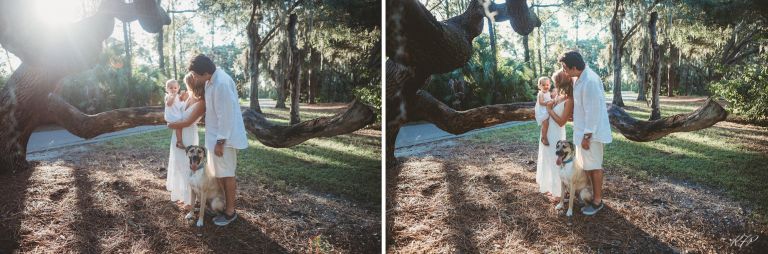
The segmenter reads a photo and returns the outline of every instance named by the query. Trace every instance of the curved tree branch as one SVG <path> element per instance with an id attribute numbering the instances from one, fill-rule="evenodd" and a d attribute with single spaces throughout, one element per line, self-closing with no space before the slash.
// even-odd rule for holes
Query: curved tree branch
<path id="1" fill-rule="evenodd" d="M 517 103 L 490 105 L 476 108 L 464 111 L 456 111 L 436 99 L 425 91 L 421 90 L 416 93 L 416 97 L 409 101 L 409 119 L 422 119 L 433 123 L 439 128 L 452 134 L 461 134 L 475 129 L 487 127 L 511 121 L 518 121 L 534 119 L 533 103 Z"/>
<path id="2" fill-rule="evenodd" d="M 312 138 L 327 137 L 349 133 L 358 130 L 375 121 L 375 115 L 371 107 L 355 99 L 345 111 L 329 117 L 321 117 L 289 126 L 277 125 L 267 120 L 263 115 L 249 109 L 242 113 L 246 130 L 264 144 L 271 147 L 282 148 L 294 146 Z M 62 126 L 74 135 L 87 139 L 103 134 L 143 125 L 162 125 L 166 123 L 163 117 L 163 106 L 126 108 L 108 111 L 92 115 L 86 115 L 56 94 L 49 94 L 48 110 L 55 122 Z"/>
<path id="3" fill-rule="evenodd" d="M 704 105 L 691 113 L 679 114 L 652 121 L 644 121 L 635 119 L 625 112 L 622 108 L 611 105 L 608 109 L 610 122 L 615 131 L 620 133 L 630 140 L 640 142 L 654 141 L 674 132 L 688 132 L 707 128 L 720 121 L 725 120 L 728 114 L 722 106 L 710 98 L 706 101 Z"/>
<path id="4" fill-rule="evenodd" d="M 54 121 L 75 135 L 82 138 L 89 139 L 105 133 L 108 133 L 143 125 L 155 125 L 166 124 L 163 115 L 164 108 L 160 106 L 150 107 L 141 107 L 118 109 L 104 112 L 93 115 L 89 115 L 85 114 L 67 102 L 61 96 L 54 94 L 49 94 L 49 98 L 48 107 L 50 115 Z"/>
<path id="5" fill-rule="evenodd" d="M 355 99 L 345 111 L 329 117 L 321 117 L 288 126 L 277 125 L 270 122 L 261 114 L 255 111 L 249 109 L 243 112 L 243 118 L 246 128 L 254 137 L 267 146 L 278 148 L 283 148 L 296 145 L 313 138 L 322 137 L 329 137 L 349 133 L 358 130 L 375 121 L 375 115 L 371 107 Z"/>
<path id="6" fill-rule="evenodd" d="M 409 118 L 414 120 L 421 119 L 434 123 L 438 128 L 453 134 L 461 134 L 475 129 L 487 127 L 510 121 L 519 121 L 530 120 L 534 118 L 533 103 L 520 103 L 489 105 L 464 111 L 456 111 L 431 96 L 427 91 L 419 90 L 412 102 L 408 106 L 409 110 Z M 725 120 L 728 114 L 721 105 L 709 98 L 706 103 L 696 110 L 690 113 L 675 115 L 652 121 L 637 120 L 628 114 L 620 107 L 610 105 L 608 109 L 609 119 L 614 131 L 620 133 L 630 140 L 638 142 L 654 141 L 674 132 L 685 132 L 694 131 L 710 127 L 716 123 Z"/>

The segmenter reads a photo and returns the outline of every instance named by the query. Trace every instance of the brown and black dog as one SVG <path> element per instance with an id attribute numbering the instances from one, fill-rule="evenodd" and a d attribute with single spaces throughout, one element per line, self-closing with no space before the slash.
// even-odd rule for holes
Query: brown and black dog
<path id="1" fill-rule="evenodd" d="M 186 148 L 186 154 L 190 161 L 190 174 L 188 179 L 192 195 L 193 203 L 199 200 L 200 208 L 196 225 L 201 228 L 204 224 L 204 217 L 207 203 L 210 202 L 210 207 L 214 212 L 223 213 L 225 206 L 225 197 L 222 189 L 210 168 L 205 166 L 206 150 L 204 147 L 191 145 Z M 185 218 L 190 219 L 194 218 L 194 211 L 190 211 Z"/>
<path id="2" fill-rule="evenodd" d="M 559 140 L 556 145 L 557 164 L 560 168 L 559 174 L 562 182 L 560 203 L 557 205 L 556 209 L 562 209 L 564 206 L 565 193 L 568 192 L 570 196 L 569 201 L 569 206 L 566 214 L 568 217 L 572 216 L 574 200 L 577 192 L 583 202 L 591 201 L 592 197 L 592 185 L 590 180 L 580 165 L 576 165 L 575 160 L 575 147 L 572 142 L 564 140 Z"/>

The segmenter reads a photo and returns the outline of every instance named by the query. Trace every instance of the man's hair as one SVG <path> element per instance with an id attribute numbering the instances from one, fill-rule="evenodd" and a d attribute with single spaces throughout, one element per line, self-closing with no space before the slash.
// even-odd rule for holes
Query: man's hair
<path id="1" fill-rule="evenodd" d="M 573 68 L 574 66 L 577 70 L 582 71 L 585 69 L 585 63 L 581 55 L 581 54 L 576 51 L 569 51 L 560 56 L 560 57 L 558 61 L 563 63 L 569 68 Z"/>
<path id="2" fill-rule="evenodd" d="M 545 77 L 540 77 L 537 82 L 537 85 L 541 85 L 544 81 L 546 81 L 550 80 L 549 77 L 547 77 L 543 76 Z"/>
<path id="3" fill-rule="evenodd" d="M 201 75 L 209 74 L 213 74 L 216 70 L 216 66 L 210 58 L 202 54 L 200 54 L 191 59 L 191 60 L 187 69 Z"/>

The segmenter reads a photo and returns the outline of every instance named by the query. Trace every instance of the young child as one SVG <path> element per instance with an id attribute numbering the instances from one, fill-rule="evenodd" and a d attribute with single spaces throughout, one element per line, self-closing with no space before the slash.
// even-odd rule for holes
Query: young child
<path id="1" fill-rule="evenodd" d="M 173 79 L 169 79 L 166 83 L 165 107 L 164 112 L 164 117 L 167 122 L 177 122 L 182 120 L 183 117 L 184 103 L 189 95 L 185 92 L 179 93 L 180 87 L 179 82 Z M 176 141 L 176 147 L 182 149 L 186 149 L 182 141 L 182 129 L 175 129 Z"/>
<path id="2" fill-rule="evenodd" d="M 549 146 L 549 141 L 547 135 L 549 120 L 548 122 L 549 115 L 546 108 L 546 103 L 553 100 L 553 96 L 549 93 L 550 85 L 550 79 L 546 77 L 539 78 L 537 83 L 538 85 L 539 91 L 537 95 L 537 101 L 535 107 L 535 117 L 537 121 L 541 126 L 541 141 L 543 145 Z"/>

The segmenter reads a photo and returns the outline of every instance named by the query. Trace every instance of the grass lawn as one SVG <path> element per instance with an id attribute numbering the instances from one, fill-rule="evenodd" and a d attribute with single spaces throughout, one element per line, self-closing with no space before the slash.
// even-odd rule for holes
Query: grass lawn
<path id="1" fill-rule="evenodd" d="M 648 180 L 653 176 L 663 176 L 695 183 L 717 190 L 722 190 L 725 194 L 757 209 L 755 215 L 759 221 L 767 222 L 768 206 L 768 173 L 765 163 L 768 159 L 768 128 L 751 126 L 729 122 L 721 122 L 712 127 L 694 132 L 675 133 L 656 141 L 648 142 L 633 142 L 614 131 L 612 144 L 606 145 L 604 167 L 608 170 L 614 170 L 638 179 Z M 516 140 L 535 145 L 539 137 L 539 128 L 534 122 L 509 128 L 486 132 L 469 138 L 474 142 L 494 142 L 498 140 Z M 703 100 L 689 99 L 667 99 L 662 96 L 661 111 L 663 117 L 675 114 L 691 112 L 704 102 Z M 624 100 L 628 113 L 639 119 L 648 119 L 651 110 L 644 103 Z M 567 127 L 568 139 L 572 137 L 572 124 L 568 123 Z"/>
<path id="2" fill-rule="evenodd" d="M 240 150 L 238 154 L 238 175 L 242 180 L 244 176 L 251 180 L 262 181 L 279 189 L 284 188 L 288 185 L 305 188 L 309 190 L 348 198 L 359 203 L 365 207 L 376 210 L 380 207 L 381 167 L 381 153 L 380 132 L 371 130 L 362 130 L 355 133 L 328 138 L 312 139 L 291 148 L 273 148 L 265 146 L 251 136 L 249 149 Z M 107 148 L 133 148 L 152 149 L 167 154 L 169 147 L 171 130 L 161 130 L 112 140 L 104 143 Z M 288 124 L 288 110 L 282 109 L 264 108 L 264 113 L 274 122 L 280 124 Z M 330 110 L 303 110 L 300 117 L 304 120 L 334 114 Z M 200 128 L 199 133 L 201 139 L 200 144 L 204 144 L 204 128 Z"/>

